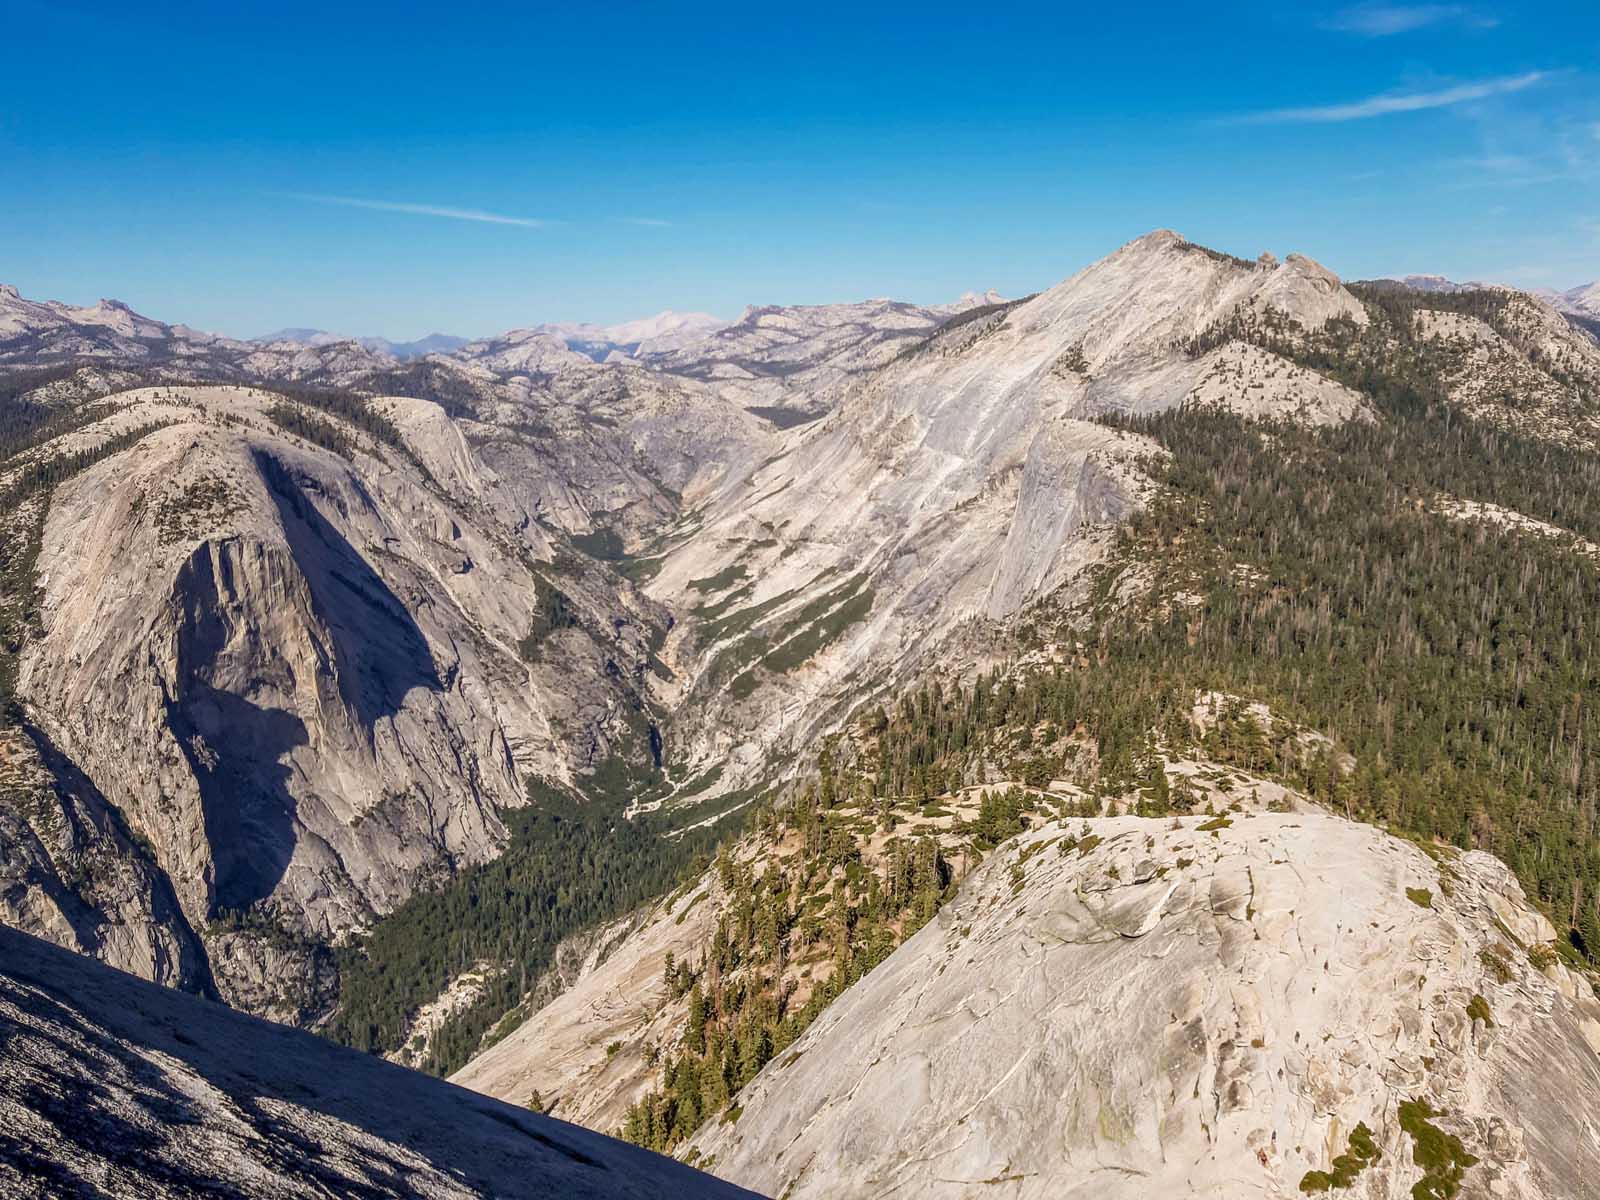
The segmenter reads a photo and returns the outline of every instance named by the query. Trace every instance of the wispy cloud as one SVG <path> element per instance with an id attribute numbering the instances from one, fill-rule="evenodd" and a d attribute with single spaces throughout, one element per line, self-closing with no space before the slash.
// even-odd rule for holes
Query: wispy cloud
<path id="1" fill-rule="evenodd" d="M 1509 174 L 1527 174 L 1532 168 L 1533 164 L 1526 156 L 1515 154 L 1487 153 L 1480 155 L 1450 160 L 1446 165 L 1468 170 Z"/>
<path id="2" fill-rule="evenodd" d="M 673 223 L 664 219 L 645 217 L 624 217 L 618 219 L 623 223 L 638 226 L 656 228 L 664 228 L 671 227 Z"/>
<path id="3" fill-rule="evenodd" d="M 480 210 L 415 203 L 377 200 L 313 193 L 281 193 L 287 198 L 328 205 L 491 224 L 536 228 L 548 226 L 553 223 L 547 220 L 504 215 Z"/>
<path id="4" fill-rule="evenodd" d="M 1443 160 L 1437 165 L 1445 170 L 1452 188 L 1518 188 L 1562 184 L 1591 184 L 1600 179 L 1600 143 L 1593 135 L 1592 107 L 1577 113 L 1563 111 L 1558 104 L 1507 110 L 1492 105 L 1470 112 L 1480 131 L 1480 149 L 1476 155 Z"/>
<path id="5" fill-rule="evenodd" d="M 1246 123 L 1278 123 L 1283 122 L 1326 123 L 1368 119 L 1394 114 L 1441 108 L 1525 90 L 1548 78 L 1549 72 L 1529 72 L 1521 75 L 1500 77 L 1429 91 L 1382 94 L 1347 103 L 1322 106 L 1287 108 L 1249 114 L 1237 119 Z"/>
<path id="6" fill-rule="evenodd" d="M 1362 4 L 1342 10 L 1322 23 L 1323 28 L 1370 38 L 1389 37 L 1443 24 L 1463 24 L 1472 28 L 1485 29 L 1498 26 L 1498 20 L 1466 6 L 1444 4 L 1400 5 Z"/>

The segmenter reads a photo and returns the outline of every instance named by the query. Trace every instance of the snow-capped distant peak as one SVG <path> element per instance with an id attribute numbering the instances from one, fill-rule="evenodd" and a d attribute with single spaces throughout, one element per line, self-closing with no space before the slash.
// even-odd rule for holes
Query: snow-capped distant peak
<path id="1" fill-rule="evenodd" d="M 728 322 L 706 313 L 665 310 L 652 316 L 611 325 L 576 322 L 559 322 L 540 325 L 528 330 L 512 331 L 501 338 L 541 336 L 553 338 L 572 350 L 595 361 L 648 355 L 679 349 L 726 327 Z"/>
<path id="2" fill-rule="evenodd" d="M 603 328 L 608 339 L 619 344 L 639 343 L 669 335 L 693 332 L 707 332 L 724 326 L 726 321 L 706 313 L 696 312 L 683 313 L 665 310 L 655 315 Z"/>
<path id="3" fill-rule="evenodd" d="M 282 329 L 274 332 L 249 339 L 250 341 L 266 345 L 281 343 L 289 343 L 316 347 L 355 339 L 316 329 L 295 327 Z"/>
<path id="4" fill-rule="evenodd" d="M 1596 318 L 1600 318 L 1600 281 L 1579 285 L 1564 292 L 1548 294 L 1546 298 L 1559 310 L 1581 316 Z"/>

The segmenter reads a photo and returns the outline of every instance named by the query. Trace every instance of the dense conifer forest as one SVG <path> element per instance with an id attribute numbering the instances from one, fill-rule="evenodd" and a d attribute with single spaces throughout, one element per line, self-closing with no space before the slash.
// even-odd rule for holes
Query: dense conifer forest
<path id="1" fill-rule="evenodd" d="M 511 1012 L 549 964 L 560 939 L 617 916 L 673 888 L 685 867 L 710 847 L 710 833 L 664 838 L 664 828 L 648 817 L 622 819 L 619 806 L 602 798 L 581 799 L 536 780 L 529 783 L 530 807 L 505 814 L 510 836 L 506 850 L 494 861 L 467 869 L 437 890 L 420 892 L 377 924 L 366 939 L 340 953 L 340 1008 L 330 1034 L 365 1051 L 392 1052 L 405 1044 L 409 1017 L 462 973 L 482 962 L 492 967 L 486 993 L 446 1025 L 432 1045 L 425 1068 L 446 1075 L 467 1061 L 493 1026 Z"/>

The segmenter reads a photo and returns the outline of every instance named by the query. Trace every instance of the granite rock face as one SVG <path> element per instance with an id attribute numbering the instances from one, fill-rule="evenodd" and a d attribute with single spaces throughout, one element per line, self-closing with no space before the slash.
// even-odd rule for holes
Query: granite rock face
<path id="1" fill-rule="evenodd" d="M 17 1200 L 87 1194 L 160 1198 L 215 1194 L 262 1198 L 339 1196 L 455 1198 L 484 1197 L 734 1200 L 754 1194 L 648 1151 L 466 1091 L 434 1078 L 134 978 L 8 928 L 0 928 L 0 1191 Z"/>
<path id="2" fill-rule="evenodd" d="M 63 757 L 35 730 L 0 730 L 0 923 L 31 933 L 159 983 L 201 993 L 211 986 L 205 954 L 175 898 L 164 874 L 92 782 Z"/>
<path id="3" fill-rule="evenodd" d="M 329 981 L 318 951 L 453 869 L 495 856 L 506 837 L 500 813 L 524 802 L 527 775 L 567 778 L 618 748 L 661 613 L 633 592 L 586 584 L 580 572 L 567 586 L 574 619 L 533 656 L 525 649 L 551 544 L 539 525 L 501 517 L 494 478 L 449 425 L 425 419 L 426 401 L 391 407 L 419 449 L 410 456 L 351 431 L 347 457 L 293 435 L 264 418 L 272 398 L 243 388 L 163 388 L 123 394 L 104 419 L 74 433 L 62 453 L 122 430 L 150 432 L 57 487 L 43 525 L 37 562 L 40 628 L 23 653 L 17 683 L 31 721 L 122 815 L 209 949 L 220 994 L 254 1011 L 304 1023 L 325 1010 Z M 233 916 L 262 909 L 290 941 L 236 923 Z"/>
<path id="4" fill-rule="evenodd" d="M 666 650 L 693 703 L 678 736 L 698 771 L 724 761 L 728 780 L 812 743 L 860 693 L 860 681 L 909 679 L 965 624 L 1008 621 L 1035 600 L 1085 578 L 1110 542 L 1104 535 L 1146 503 L 1152 490 L 1144 463 L 1161 452 L 1150 439 L 1106 425 L 1107 414 L 1148 415 L 1189 403 L 1223 406 L 1256 418 L 1332 422 L 1371 417 L 1359 396 L 1310 371 L 1231 342 L 1195 357 L 1187 344 L 1233 318 L 1270 310 L 1310 331 L 1334 319 L 1365 320 L 1365 309 L 1329 271 L 1297 255 L 1280 264 L 1240 262 L 1196 247 L 1165 230 L 1145 235 L 1045 292 L 1019 302 L 972 307 L 854 380 L 823 419 L 788 432 L 768 458 L 711 493 L 684 537 L 669 543 L 647 591 L 676 610 L 705 607 L 717 615 L 708 629 L 685 622 Z M 707 346 L 735 336 L 737 325 L 717 333 Z"/>
<path id="5" fill-rule="evenodd" d="M 790 1051 L 774 1060 L 741 1094 L 738 1120 L 707 1124 L 688 1156 L 731 1180 L 785 1197 L 1297 1197 L 1369 1134 L 1375 1150 L 1341 1196 L 1403 1200 L 1420 1183 L 1459 1168 L 1460 1195 L 1578 1200 L 1600 1194 L 1600 1131 L 1589 1112 L 1600 1085 L 1600 1004 L 1576 976 L 1543 955 L 1554 932 L 1492 856 L 1424 850 L 1370 827 L 1315 813 L 1233 815 L 1223 818 L 1065 820 L 1028 833 L 998 849 L 937 918 L 828 1009 Z M 1442 1166 L 1417 1147 L 1431 1129 L 1460 1141 Z"/>

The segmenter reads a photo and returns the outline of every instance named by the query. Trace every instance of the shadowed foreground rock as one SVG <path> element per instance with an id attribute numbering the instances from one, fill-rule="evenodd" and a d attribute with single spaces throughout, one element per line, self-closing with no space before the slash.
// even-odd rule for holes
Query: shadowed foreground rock
<path id="1" fill-rule="evenodd" d="M 10 929 L 0 928 L 0 1193 L 8 1197 L 100 1196 L 184 1197 L 202 1194 L 272 1197 L 660 1197 L 729 1200 L 752 1195 L 662 1156 L 477 1095 L 453 1085 L 135 978 Z"/>

